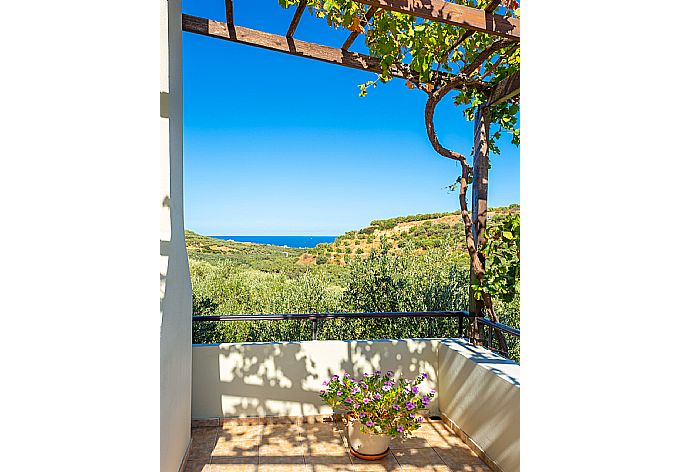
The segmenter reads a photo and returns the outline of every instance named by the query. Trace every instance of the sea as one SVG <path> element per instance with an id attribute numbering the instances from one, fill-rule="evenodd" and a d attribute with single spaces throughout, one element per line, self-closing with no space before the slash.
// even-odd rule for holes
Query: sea
<path id="1" fill-rule="evenodd" d="M 312 248 L 321 243 L 333 243 L 338 236 L 235 236 L 230 235 L 226 236 L 210 236 L 221 240 L 230 240 L 238 242 L 249 242 L 261 244 L 265 244 L 284 247 L 285 246 L 293 248 Z"/>

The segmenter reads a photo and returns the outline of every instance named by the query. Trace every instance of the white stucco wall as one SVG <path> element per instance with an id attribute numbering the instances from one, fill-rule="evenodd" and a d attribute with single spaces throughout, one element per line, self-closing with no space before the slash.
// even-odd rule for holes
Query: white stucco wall
<path id="1" fill-rule="evenodd" d="M 310 341 L 298 343 L 248 343 L 193 346 L 192 417 L 200 419 L 223 417 L 269 416 L 295 416 L 331 413 L 331 409 L 323 404 L 318 394 L 323 382 L 332 375 L 347 372 L 360 379 L 364 372 L 392 370 L 411 379 L 424 371 L 430 375 L 424 386 L 425 390 L 437 389 L 437 351 L 439 340 L 416 340 L 340 341 Z M 434 399 L 429 408 L 432 414 L 438 413 L 438 400 Z"/>
<path id="2" fill-rule="evenodd" d="M 160 114 L 161 166 L 160 199 L 161 204 L 160 221 L 160 375 L 160 470 L 164 472 L 178 472 L 190 441 L 191 405 L 191 287 L 184 235 L 182 188 L 182 105 L 180 0 L 160 0 L 161 68 L 160 88 L 161 106 Z"/>
<path id="3" fill-rule="evenodd" d="M 520 366 L 514 362 L 503 358 L 483 348 L 459 341 L 445 340 L 438 346 L 438 368 L 440 399 L 440 411 L 444 414 L 463 431 L 505 472 L 519 472 L 520 465 Z"/>

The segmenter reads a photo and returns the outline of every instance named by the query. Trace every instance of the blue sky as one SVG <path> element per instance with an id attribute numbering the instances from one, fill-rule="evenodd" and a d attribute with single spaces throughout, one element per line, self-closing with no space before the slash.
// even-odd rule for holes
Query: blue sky
<path id="1" fill-rule="evenodd" d="M 426 138 L 423 115 L 426 93 L 406 88 L 404 81 L 395 79 L 370 91 L 368 97 L 359 98 L 357 84 L 376 78 L 374 74 L 205 37 L 183 33 L 184 132 L 184 192 L 186 228 L 206 235 L 335 235 L 367 225 L 373 219 L 458 209 L 458 195 L 446 189 L 460 173 L 459 165 L 436 154 Z M 489 206 L 497 206 L 519 202 L 519 150 L 505 139 L 500 156 L 493 156 L 489 187 Z M 237 0 L 235 8 L 235 24 L 284 35 L 295 9 L 283 10 L 276 0 Z M 473 127 L 447 97 L 438 107 L 435 121 L 441 143 L 468 155 L 472 147 Z M 294 37 L 339 48 L 349 32 L 334 30 L 305 12 Z M 183 12 L 224 21 L 223 0 L 188 0 L 183 3 Z M 352 49 L 365 52 L 360 38 Z"/>

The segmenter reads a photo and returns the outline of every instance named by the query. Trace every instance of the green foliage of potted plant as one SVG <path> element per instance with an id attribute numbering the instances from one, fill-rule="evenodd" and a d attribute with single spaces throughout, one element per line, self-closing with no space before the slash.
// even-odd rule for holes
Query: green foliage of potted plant
<path id="1" fill-rule="evenodd" d="M 346 373 L 341 378 L 336 374 L 328 381 L 324 381 L 324 388 L 320 393 L 321 399 L 335 410 L 342 409 L 347 410 L 348 440 L 353 454 L 364 459 L 373 459 L 382 457 L 388 453 L 391 438 L 400 437 L 409 437 L 412 432 L 420 428 L 423 421 L 421 411 L 427 409 L 435 394 L 434 389 L 425 394 L 418 386 L 429 376 L 425 372 L 412 380 L 400 377 L 396 379 L 390 370 L 384 374 L 377 370 L 374 374 L 364 373 L 363 378 L 358 380 Z"/>

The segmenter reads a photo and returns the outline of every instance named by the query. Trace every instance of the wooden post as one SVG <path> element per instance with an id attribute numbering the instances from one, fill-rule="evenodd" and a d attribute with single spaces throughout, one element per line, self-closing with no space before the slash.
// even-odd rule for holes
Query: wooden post
<path id="1" fill-rule="evenodd" d="M 489 150 L 488 145 L 491 107 L 480 105 L 475 115 L 472 192 L 472 209 L 473 237 L 477 249 L 485 240 L 485 234 L 487 222 L 487 201 L 488 179 L 488 154 Z M 484 307 L 483 301 L 475 299 L 473 292 L 470 288 L 470 299 L 469 308 L 471 313 L 483 315 Z M 479 333 L 476 319 L 471 319 L 470 337 L 476 337 Z M 471 283 L 477 279 L 471 265 Z M 484 264 L 484 255 L 479 254 L 482 267 Z"/>

